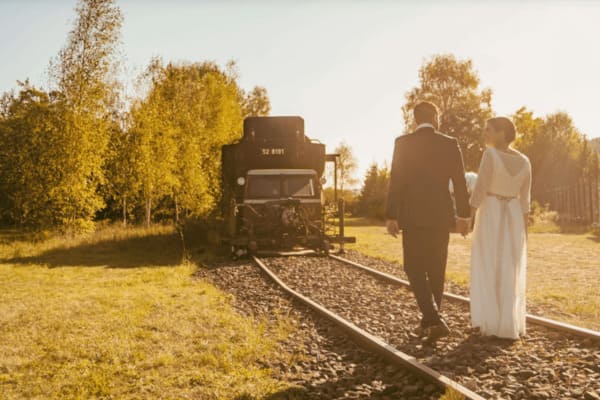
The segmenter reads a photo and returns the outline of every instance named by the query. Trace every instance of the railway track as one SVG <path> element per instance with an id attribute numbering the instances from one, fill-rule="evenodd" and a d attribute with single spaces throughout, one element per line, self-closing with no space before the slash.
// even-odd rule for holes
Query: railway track
<path id="1" fill-rule="evenodd" d="M 366 267 L 352 261 L 333 256 L 329 258 L 297 257 L 254 259 L 263 271 L 289 294 L 321 315 L 333 321 L 356 340 L 395 363 L 399 363 L 441 386 L 450 387 L 469 398 L 550 399 L 600 399 L 600 346 L 596 332 L 531 316 L 527 336 L 518 342 L 483 337 L 469 328 L 468 311 L 465 297 L 449 295 L 450 299 L 443 307 L 453 333 L 433 347 L 425 345 L 411 330 L 418 324 L 419 315 L 410 292 L 401 279 Z"/>
<path id="2" fill-rule="evenodd" d="M 271 279 L 251 260 L 241 260 L 236 262 L 226 261 L 206 263 L 197 272 L 196 277 L 210 282 L 231 295 L 232 304 L 240 314 L 253 318 L 264 327 L 269 326 L 264 335 L 280 335 L 282 325 L 289 332 L 278 340 L 277 356 L 263 360 L 261 367 L 268 368 L 274 378 L 288 383 L 284 390 L 273 394 L 272 399 L 320 400 L 324 399 L 351 400 L 437 400 L 444 394 L 442 389 L 404 367 L 395 366 L 373 352 L 359 345 L 337 326 L 309 308 L 296 301 Z M 267 325 L 261 324 L 268 321 Z"/>
<path id="3" fill-rule="evenodd" d="M 277 284 L 287 293 L 296 300 L 307 306 L 320 315 L 333 323 L 357 341 L 378 354 L 392 363 L 407 368 L 428 380 L 445 389 L 449 389 L 459 393 L 466 399 L 475 400 L 484 400 L 484 398 L 467 388 L 419 362 L 415 358 L 396 349 L 388 343 L 364 330 L 347 320 L 287 286 L 274 272 L 269 269 L 265 263 L 258 258 L 254 256 L 253 259 L 258 266 Z"/>
<path id="4" fill-rule="evenodd" d="M 563 332 L 587 338 L 600 340 L 600 332 L 585 328 L 538 316 L 527 314 L 527 322 L 530 323 L 543 326 Z M 330 253 L 329 257 L 336 260 L 366 272 L 381 279 L 406 287 L 410 287 L 410 283 L 406 280 L 400 278 L 396 276 L 364 265 L 359 263 Z M 466 297 L 451 293 L 445 291 L 444 297 L 453 301 L 468 304 L 470 303 L 470 299 Z"/>

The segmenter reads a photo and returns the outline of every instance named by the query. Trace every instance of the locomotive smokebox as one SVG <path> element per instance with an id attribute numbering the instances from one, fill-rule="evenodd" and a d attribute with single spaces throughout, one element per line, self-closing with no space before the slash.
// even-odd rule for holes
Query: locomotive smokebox
<path id="1" fill-rule="evenodd" d="M 244 120 L 243 127 L 243 141 L 264 140 L 268 141 L 275 139 L 280 139 L 294 141 L 304 141 L 307 139 L 304 134 L 304 119 L 298 116 L 274 116 L 272 117 L 249 117 Z"/>

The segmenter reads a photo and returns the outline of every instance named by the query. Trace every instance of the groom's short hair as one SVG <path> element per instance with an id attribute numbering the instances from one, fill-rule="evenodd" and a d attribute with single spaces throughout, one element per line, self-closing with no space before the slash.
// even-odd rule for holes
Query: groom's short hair
<path id="1" fill-rule="evenodd" d="M 426 101 L 422 101 L 417 104 L 414 108 L 413 113 L 415 121 L 417 125 L 425 123 L 429 123 L 433 124 L 437 126 L 438 122 L 438 109 L 436 105 L 430 102 Z"/>

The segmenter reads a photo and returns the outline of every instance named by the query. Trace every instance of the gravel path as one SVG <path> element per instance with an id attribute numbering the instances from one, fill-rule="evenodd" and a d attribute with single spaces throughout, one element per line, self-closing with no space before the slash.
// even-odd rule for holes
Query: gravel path
<path id="1" fill-rule="evenodd" d="M 290 286 L 373 334 L 379 336 L 399 349 L 416 357 L 431 367 L 456 380 L 485 397 L 492 398 L 525 399 L 600 399 L 600 344 L 589 339 L 582 339 L 529 324 L 527 336 L 523 340 L 513 341 L 484 337 L 469 329 L 469 314 L 467 305 L 444 301 L 443 311 L 453 333 L 433 347 L 425 345 L 412 331 L 419 321 L 419 314 L 412 294 L 408 289 L 385 282 L 332 259 L 310 257 L 266 258 L 265 263 Z"/>
<path id="2" fill-rule="evenodd" d="M 265 360 L 265 366 L 270 367 L 277 378 L 293 383 L 298 387 L 276 394 L 271 399 L 400 399 L 437 399 L 442 395 L 436 386 L 402 369 L 390 365 L 381 359 L 360 349 L 337 328 L 304 307 L 291 303 L 287 295 L 279 289 L 255 266 L 248 262 L 233 263 L 233 262 L 209 265 L 199 270 L 198 277 L 209 281 L 234 296 L 234 305 L 240 313 L 260 319 L 266 319 L 275 324 L 282 315 L 293 324 L 293 334 L 280 344 L 282 354 L 294 354 L 297 361 L 291 365 L 286 365 L 282 361 Z"/>

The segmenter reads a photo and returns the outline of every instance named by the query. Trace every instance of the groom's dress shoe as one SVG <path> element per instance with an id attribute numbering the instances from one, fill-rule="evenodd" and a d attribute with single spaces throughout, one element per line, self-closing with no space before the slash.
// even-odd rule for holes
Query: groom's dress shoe
<path id="1" fill-rule="evenodd" d="M 414 336 L 419 337 L 425 337 L 427 334 L 427 328 L 420 325 L 414 329 L 412 333 L 413 333 Z"/>
<path id="2" fill-rule="evenodd" d="M 447 325 L 444 321 L 440 321 L 440 323 L 429 327 L 426 330 L 426 341 L 430 343 L 434 343 L 441 338 L 449 335 L 450 331 L 449 327 Z"/>

